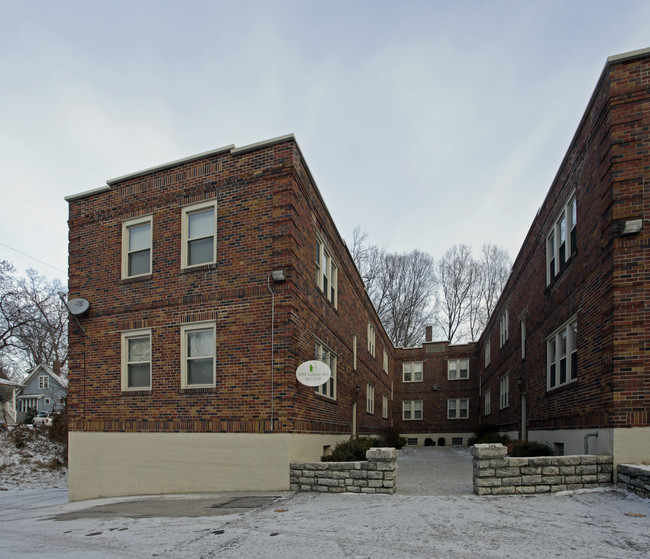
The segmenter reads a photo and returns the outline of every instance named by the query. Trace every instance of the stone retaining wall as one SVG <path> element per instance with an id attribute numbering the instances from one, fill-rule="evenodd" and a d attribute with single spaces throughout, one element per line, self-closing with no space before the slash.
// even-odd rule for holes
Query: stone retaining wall
<path id="1" fill-rule="evenodd" d="M 613 461 L 611 456 L 599 455 L 518 458 L 506 456 L 507 448 L 500 444 L 479 444 L 472 447 L 471 451 L 473 458 L 473 478 L 474 492 L 478 495 L 535 494 L 600 487 L 612 485 Z"/>
<path id="2" fill-rule="evenodd" d="M 617 467 L 618 481 L 618 486 L 627 491 L 635 493 L 640 496 L 646 498 L 650 498 L 650 466 L 631 465 L 627 464 L 622 464 Z"/>
<path id="3" fill-rule="evenodd" d="M 397 450 L 393 448 L 372 448 L 366 452 L 367 461 L 341 462 L 293 463 L 290 466 L 290 490 L 295 491 L 310 491 L 340 493 L 344 492 L 393 494 L 396 490 L 397 458 Z"/>

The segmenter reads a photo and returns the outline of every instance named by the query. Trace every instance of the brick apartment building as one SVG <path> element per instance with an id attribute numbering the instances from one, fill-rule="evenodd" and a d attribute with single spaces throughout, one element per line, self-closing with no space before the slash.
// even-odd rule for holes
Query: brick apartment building
<path id="1" fill-rule="evenodd" d="M 380 323 L 352 259 L 335 226 L 292 134 L 241 148 L 229 146 L 108 181 L 104 187 L 69 197 L 69 297 L 86 297 L 91 308 L 70 326 L 69 399 L 70 426 L 69 483 L 71 500 L 116 495 L 233 490 L 289 489 L 289 461 L 316 460 L 327 448 L 352 434 L 375 434 L 392 424 L 414 444 L 463 444 L 478 422 L 490 422 L 511 433 L 550 442 L 567 453 L 581 453 L 585 435 L 592 434 L 589 450 L 647 460 L 650 441 L 647 400 L 650 390 L 645 353 L 645 249 L 649 241 L 643 225 L 649 162 L 650 50 L 610 58 L 561 168 L 521 250 L 496 311 L 478 343 L 458 346 L 432 341 L 430 331 L 420 348 L 394 348 Z M 294 373 L 300 363 L 314 358 L 329 364 L 334 377 L 317 389 L 299 384 Z"/>

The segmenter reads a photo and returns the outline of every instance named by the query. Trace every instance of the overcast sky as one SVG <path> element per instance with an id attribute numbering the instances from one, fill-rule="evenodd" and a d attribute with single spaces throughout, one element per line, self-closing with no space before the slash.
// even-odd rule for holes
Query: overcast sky
<path id="1" fill-rule="evenodd" d="M 64 196 L 103 186 L 108 179 L 229 144 L 240 146 L 293 132 L 342 236 L 350 242 L 356 224 L 366 231 L 371 242 L 401 252 L 419 249 L 439 258 L 452 244 L 467 243 L 477 252 L 486 240 L 506 248 L 514 258 L 551 184 L 605 64 L 607 56 L 650 46 L 650 2 L 644 1 L 316 1 L 126 1 L 0 0 L 0 258 L 12 261 L 22 273 L 28 266 L 65 282 L 67 266 L 67 206 Z"/>

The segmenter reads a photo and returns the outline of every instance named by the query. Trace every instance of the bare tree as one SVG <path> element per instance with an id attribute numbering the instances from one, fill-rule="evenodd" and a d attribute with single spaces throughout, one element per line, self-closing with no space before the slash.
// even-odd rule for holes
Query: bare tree
<path id="1" fill-rule="evenodd" d="M 67 363 L 67 311 L 59 299 L 58 292 L 63 288 L 58 280 L 50 281 L 33 270 L 28 270 L 25 278 L 16 278 L 13 265 L 3 260 L 0 264 L 0 367 L 9 375 L 14 377 L 21 371 L 40 364 L 52 364 L 56 361 L 62 364 Z"/>
<path id="2" fill-rule="evenodd" d="M 358 228 L 354 229 L 352 254 L 364 282 L 366 289 L 384 327 L 394 345 L 408 347 L 420 342 L 424 333 L 424 328 L 432 319 L 432 299 L 435 286 L 435 271 L 433 258 L 427 254 L 419 251 L 403 254 L 389 253 L 384 249 L 366 243 L 367 235 Z"/>
<path id="3" fill-rule="evenodd" d="M 467 244 L 455 245 L 449 249 L 438 263 L 438 275 L 439 281 L 436 302 L 436 323 L 451 344 L 461 337 L 459 329 L 466 321 L 470 312 L 471 304 L 476 304 L 476 300 L 472 293 L 479 278 L 478 266 L 472 257 L 471 248 Z"/>
<path id="4" fill-rule="evenodd" d="M 485 312 L 486 314 L 485 322 L 486 324 L 495 307 L 508 279 L 512 265 L 510 257 L 506 250 L 490 243 L 485 243 L 482 248 L 480 262 L 483 288 L 482 289 Z"/>

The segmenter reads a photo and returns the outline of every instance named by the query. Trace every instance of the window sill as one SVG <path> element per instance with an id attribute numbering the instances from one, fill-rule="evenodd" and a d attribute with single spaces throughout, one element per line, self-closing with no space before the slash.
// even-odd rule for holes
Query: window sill
<path id="1" fill-rule="evenodd" d="M 212 263 L 204 264 L 188 267 L 182 267 L 180 270 L 180 274 L 184 274 L 196 272 L 206 271 L 213 270 L 217 268 L 217 262 Z"/>
<path id="2" fill-rule="evenodd" d="M 185 387 L 178 390 L 178 394 L 196 394 L 207 393 L 205 394 L 217 393 L 217 387 Z"/>
<path id="3" fill-rule="evenodd" d="M 122 397 L 141 396 L 150 396 L 154 393 L 151 388 L 144 388 L 140 389 L 122 389 L 121 394 Z"/>
<path id="4" fill-rule="evenodd" d="M 546 392 L 549 393 L 553 393 L 559 390 L 561 391 L 563 389 L 573 385 L 576 384 L 578 379 L 576 378 L 559 385 L 552 387 L 547 387 Z"/>
<path id="5" fill-rule="evenodd" d="M 149 273 L 149 274 L 142 275 L 130 277 L 122 278 L 121 281 L 122 284 L 128 284 L 149 281 L 153 278 L 153 274 Z"/>
<path id="6" fill-rule="evenodd" d="M 329 404 L 338 405 L 337 399 L 326 396 L 317 392 L 315 392 L 315 396 L 321 401 L 329 403 Z"/>

